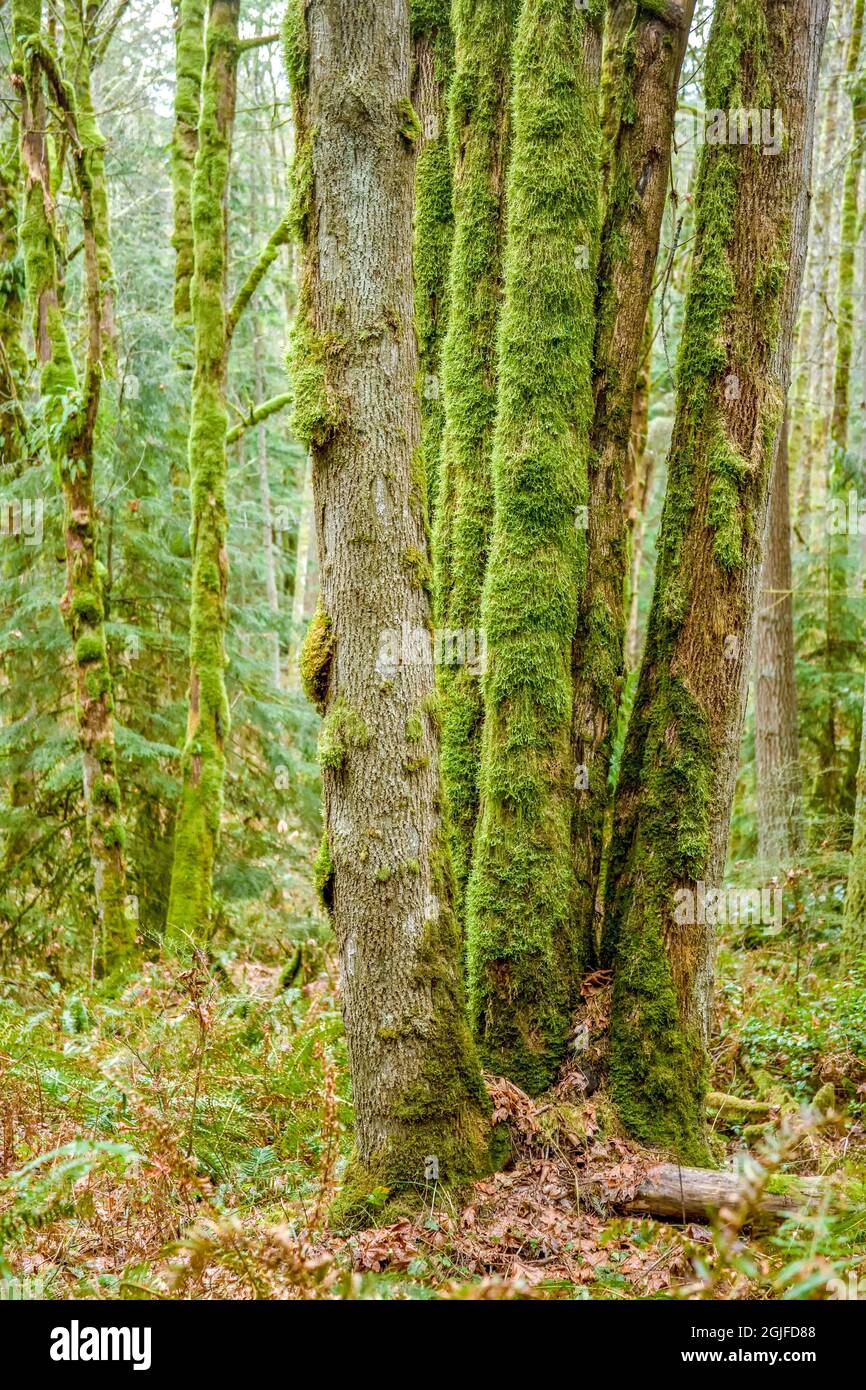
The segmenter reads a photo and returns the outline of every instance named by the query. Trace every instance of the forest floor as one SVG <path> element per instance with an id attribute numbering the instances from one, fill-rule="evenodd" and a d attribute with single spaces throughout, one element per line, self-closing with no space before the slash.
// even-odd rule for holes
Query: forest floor
<path id="1" fill-rule="evenodd" d="M 748 1201 L 708 1224 L 616 1215 L 616 1202 L 633 1193 L 652 1158 L 618 1134 L 602 1087 L 590 1095 L 578 1053 L 567 1063 L 556 1090 L 534 1102 L 506 1082 L 489 1078 L 496 1118 L 509 1126 L 514 1158 L 505 1170 L 476 1185 L 458 1206 L 435 1186 L 421 1193 L 418 1216 L 388 1224 L 378 1217 L 388 1193 L 370 1193 L 370 1229 L 346 1237 L 327 1230 L 327 1212 L 351 1144 L 351 1115 L 333 943 L 301 902 L 290 933 L 258 920 L 189 971 L 149 962 L 131 979 L 87 986 L 62 983 L 57 967 L 0 979 L 0 1275 L 32 1297 L 219 1298 L 827 1298 L 852 1276 L 866 1275 L 866 992 L 858 981 L 842 979 L 824 930 L 791 932 L 729 929 L 722 949 L 712 1085 L 717 1091 L 765 1102 L 765 1122 L 744 1132 L 752 1116 L 709 1115 L 718 1166 L 731 1168 L 748 1148 L 759 1154 L 767 1171 L 749 1170 L 759 1193 L 786 1175 L 821 1176 L 821 1198 L 804 1212 L 767 1224 Z M 609 987 L 601 974 L 588 982 L 580 1026 L 596 1043 L 603 1034 Z M 820 1091 L 831 1119 L 803 1108 Z"/>

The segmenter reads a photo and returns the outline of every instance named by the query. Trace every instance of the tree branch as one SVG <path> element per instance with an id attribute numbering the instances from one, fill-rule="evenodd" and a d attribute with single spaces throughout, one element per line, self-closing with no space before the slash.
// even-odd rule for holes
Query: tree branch
<path id="1" fill-rule="evenodd" d="M 280 247 L 288 242 L 290 235 L 288 215 L 280 222 L 239 290 L 227 316 L 226 329 L 226 340 L 230 343 L 239 320 L 262 279 L 278 255 Z"/>
<path id="2" fill-rule="evenodd" d="M 271 33 L 244 39 L 238 40 L 238 50 L 240 54 L 250 50 L 276 42 L 280 42 L 281 34 L 277 33 Z"/>
<path id="3" fill-rule="evenodd" d="M 253 427 L 292 403 L 293 397 L 291 393 L 284 393 L 263 402 L 254 408 L 249 415 L 229 430 L 226 436 L 226 444 L 229 445 L 237 441 L 248 429 Z"/>

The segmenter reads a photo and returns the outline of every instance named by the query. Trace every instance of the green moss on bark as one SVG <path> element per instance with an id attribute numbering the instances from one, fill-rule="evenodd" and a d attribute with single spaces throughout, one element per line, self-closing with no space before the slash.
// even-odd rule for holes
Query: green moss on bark
<path id="1" fill-rule="evenodd" d="M 225 636 L 228 569 L 226 373 L 227 369 L 225 219 L 235 101 L 239 0 L 212 0 L 207 25 L 205 71 L 192 197 L 194 272 L 191 292 L 195 365 L 192 392 L 189 449 L 193 560 L 190 617 L 190 675 L 187 732 L 181 759 L 183 785 L 176 825 L 174 859 L 165 942 L 168 952 L 183 955 L 209 936 L 213 875 L 219 839 L 225 767 L 225 748 L 230 720 L 225 678 Z"/>
<path id="2" fill-rule="evenodd" d="M 428 517 L 434 516 L 438 493 L 444 405 L 441 383 L 441 356 L 449 303 L 449 267 L 453 236 L 452 175 L 448 135 L 447 106 L 453 59 L 450 5 L 446 0 L 412 0 L 411 12 L 414 53 L 413 95 L 421 123 L 419 152 L 416 173 L 414 257 L 416 330 L 418 339 L 422 421 L 421 452 L 426 485 Z"/>
<path id="3" fill-rule="evenodd" d="M 453 195 L 455 224 L 449 276 L 449 317 L 442 348 L 444 416 L 434 518 L 434 610 L 438 626 L 468 635 L 477 643 L 481 620 L 481 601 L 493 514 L 492 449 L 496 414 L 497 332 L 502 299 L 505 228 L 505 188 L 510 137 L 511 50 L 518 0 L 459 0 L 453 11 L 456 66 L 450 90 L 450 141 L 455 159 Z M 440 668 L 443 778 L 449 807 L 450 839 L 461 918 L 478 811 L 483 700 L 478 670 L 465 665 Z"/>
<path id="4" fill-rule="evenodd" d="M 488 652 L 478 840 L 467 897 L 470 1011 L 487 1067 L 504 1073 L 533 1094 L 549 1086 L 564 1055 L 578 978 L 584 964 L 575 932 L 572 879 L 571 652 L 575 616 L 586 567 L 585 533 L 576 526 L 577 508 L 587 502 L 594 297 L 593 256 L 599 220 L 599 132 L 596 81 L 587 67 L 586 44 L 599 16 L 552 0 L 525 0 L 517 30 L 514 58 L 514 134 L 508 185 L 508 236 L 500 345 L 498 413 L 493 458 L 495 513 L 482 612 Z"/>
<path id="5" fill-rule="evenodd" d="M 174 295 L 174 315 L 176 329 L 189 328 L 192 323 L 191 288 L 194 269 L 194 249 L 191 194 L 197 145 L 204 54 L 205 0 L 175 0 L 176 74 L 171 166 L 174 207 L 174 229 L 172 241 L 176 256 Z"/>
<path id="6" fill-rule="evenodd" d="M 748 646 L 770 476 L 779 435 L 788 343 L 779 344 L 783 299 L 792 287 L 788 241 L 794 209 L 803 194 L 797 166 L 769 181 L 770 161 L 758 148 L 708 145 L 702 151 L 695 204 L 696 239 L 678 366 L 677 407 L 647 643 L 621 765 L 608 870 L 602 962 L 615 968 L 610 1058 L 611 1095 L 628 1132 L 689 1162 L 707 1162 L 704 1109 L 714 950 L 712 923 L 682 910 L 681 891 L 717 882 L 723 870 L 735 755 L 745 692 L 743 662 Z M 793 79 L 784 60 L 793 36 L 769 28 L 766 8 L 718 0 L 706 57 L 706 109 L 779 108 Z"/>
<path id="7" fill-rule="evenodd" d="M 327 702 L 335 640 L 330 619 L 323 606 L 320 598 L 314 615 L 309 625 L 302 647 L 300 659 L 300 671 L 303 689 L 309 701 L 323 715 Z"/>

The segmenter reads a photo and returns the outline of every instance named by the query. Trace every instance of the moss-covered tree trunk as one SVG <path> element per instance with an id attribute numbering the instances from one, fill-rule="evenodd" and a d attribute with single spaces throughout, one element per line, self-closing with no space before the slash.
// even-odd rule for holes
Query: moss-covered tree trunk
<path id="1" fill-rule="evenodd" d="M 183 955 L 207 937 L 210 928 L 214 866 L 219 839 L 229 715 L 225 676 L 225 637 L 228 570 L 226 377 L 229 339 L 226 314 L 227 204 L 232 133 L 235 114 L 240 0 L 211 0 L 207 21 L 205 66 L 192 198 L 194 268 L 191 296 L 195 362 L 190 416 L 189 461 L 191 504 L 192 586 L 190 610 L 190 669 L 187 731 L 182 756 L 182 791 L 176 822 L 174 857 L 165 944 L 170 953 Z"/>
<path id="2" fill-rule="evenodd" d="M 854 295 L 856 250 L 861 234 L 860 188 L 866 156 L 866 62 L 862 62 L 864 15 L 864 0 L 854 0 L 852 27 L 847 56 L 847 78 L 852 106 L 851 144 L 846 165 L 841 224 L 841 235 L 836 312 L 837 334 L 831 439 L 837 450 L 847 451 L 850 407 L 850 380 L 855 321 Z"/>
<path id="3" fill-rule="evenodd" d="M 291 357 L 295 397 L 294 432 L 311 450 L 322 589 L 320 607 L 305 641 L 302 665 L 305 687 L 324 715 L 320 741 L 326 833 L 318 864 L 318 882 L 330 911 L 340 951 L 342 1000 L 353 1087 L 356 1154 L 342 1203 L 343 1218 L 371 1216 L 363 1197 L 381 1184 L 412 1195 L 477 1174 L 486 1158 L 488 1105 L 466 1019 L 448 853 L 443 830 L 429 596 L 425 582 L 425 480 L 417 460 L 420 428 L 412 264 L 412 222 L 417 118 L 409 100 L 411 52 L 408 0 L 359 5 L 349 0 L 298 0 L 289 7 L 286 49 L 297 117 L 294 223 L 304 242 L 301 292 Z"/>
<path id="4" fill-rule="evenodd" d="M 441 377 L 442 343 L 448 319 L 449 270 L 453 233 L 452 190 L 447 114 L 447 100 L 453 62 L 453 42 L 450 19 L 450 0 L 411 0 L 413 67 L 411 98 L 420 126 L 416 172 L 415 227 L 415 303 L 421 389 L 421 452 L 427 484 L 429 518 L 434 516 L 439 483 L 444 407 Z"/>
<path id="5" fill-rule="evenodd" d="M 770 488 L 769 515 L 757 626 L 755 669 L 755 733 L 759 858 L 762 866 L 772 873 L 783 873 L 796 864 L 802 847 L 801 788 L 793 613 L 793 586 L 790 533 L 788 426 L 785 420 Z"/>
<path id="6" fill-rule="evenodd" d="M 174 316 L 176 330 L 190 330 L 192 323 L 191 287 L 194 269 L 194 254 L 192 208 L 192 188 L 198 137 L 202 77 L 205 57 L 204 38 L 206 0 L 174 0 L 176 69 L 171 165 L 174 209 L 174 228 L 172 242 L 176 254 L 174 288 Z"/>
<path id="7" fill-rule="evenodd" d="M 677 409 L 648 638 L 620 773 L 607 893 L 604 949 L 615 970 L 610 1059 L 610 1088 L 623 1123 L 642 1140 L 671 1148 L 681 1160 L 705 1157 L 703 1106 L 712 994 L 715 908 L 704 892 L 718 887 L 723 871 L 745 698 L 770 482 L 788 386 L 793 329 L 805 253 L 817 75 L 830 0 L 718 0 L 706 60 L 706 108 L 723 111 L 755 108 L 784 112 L 785 138 L 781 153 L 766 156 L 756 145 L 708 144 L 703 148 L 696 200 L 696 245 L 678 366 Z"/>
<path id="8" fill-rule="evenodd" d="M 97 62 L 97 22 L 99 6 L 82 0 L 65 0 L 63 14 L 63 47 L 64 73 L 71 85 L 75 96 L 77 129 L 88 166 L 87 175 L 92 203 L 92 232 L 97 265 L 100 315 L 101 361 L 104 375 L 114 375 L 117 343 L 116 286 L 111 248 L 108 190 L 105 168 L 105 143 L 96 120 L 92 91 L 92 75 Z"/>
<path id="9" fill-rule="evenodd" d="M 483 721 L 481 603 L 493 512 L 492 452 L 496 410 L 497 332 L 502 296 L 506 176 L 510 121 L 510 58 L 518 0 L 459 0 L 454 9 L 456 67 L 451 92 L 451 141 L 454 153 L 454 241 L 450 272 L 450 313 L 443 349 L 444 425 L 438 505 L 434 525 L 434 610 L 442 638 L 438 676 L 442 707 L 442 770 L 448 801 L 451 849 L 461 918 L 478 812 L 478 781 Z"/>
<path id="10" fill-rule="evenodd" d="M 84 798 L 101 936 L 99 956 L 107 967 L 127 953 L 134 943 L 134 926 L 127 917 L 124 842 L 115 754 L 112 684 L 105 637 L 102 587 L 97 556 L 97 525 L 93 483 L 94 437 L 103 373 L 103 318 L 97 210 L 100 138 L 94 122 L 86 116 L 79 127 L 73 86 L 64 82 L 42 34 L 40 0 L 17 0 L 12 9 L 15 55 L 13 79 L 20 102 L 20 150 L 24 187 L 24 206 L 20 232 L 42 395 L 51 432 L 51 449 L 63 488 L 67 586 L 60 605 L 73 642 L 78 733 L 82 756 Z M 47 80 L 55 106 L 59 107 L 72 149 L 84 229 L 84 245 L 87 346 L 83 382 L 79 381 L 60 306 L 52 180 L 49 164 L 48 108 L 44 89 Z"/>
<path id="11" fill-rule="evenodd" d="M 599 262 L 593 375 L 594 413 L 591 438 L 587 584 L 581 599 L 574 643 L 574 761 L 577 771 L 575 785 L 574 842 L 578 921 L 587 957 L 596 949 L 596 907 L 607 809 L 611 752 L 625 675 L 626 608 L 629 572 L 629 520 L 625 494 L 628 479 L 635 390 L 644 350 L 644 335 L 668 187 L 678 85 L 695 0 L 669 8 L 617 0 L 610 13 L 610 31 L 619 41 L 609 41 L 604 79 L 605 180 L 607 193 Z"/>
<path id="12" fill-rule="evenodd" d="M 652 358 L 655 323 L 651 300 L 647 313 L 641 363 L 634 392 L 628 465 L 624 482 L 624 501 L 631 548 L 626 645 L 626 669 L 635 669 L 638 659 L 640 581 L 649 509 L 655 472 L 655 453 L 648 448 Z"/>
<path id="13" fill-rule="evenodd" d="M 26 373 L 27 362 L 22 337 L 25 285 L 18 235 L 20 176 L 18 141 L 14 139 L 0 149 L 0 464 L 2 481 L 8 481 L 20 461 L 23 418 L 20 399 Z"/>
<path id="14" fill-rule="evenodd" d="M 600 184 L 598 89 L 600 62 L 600 6 L 585 11 L 561 0 L 523 0 L 514 44 L 513 135 L 508 182 L 504 300 L 500 336 L 498 408 L 493 452 L 494 520 L 481 615 L 487 641 L 480 809 L 474 862 L 467 892 L 467 934 L 471 1015 L 486 1064 L 535 1094 L 550 1084 L 565 1053 L 577 983 L 585 958 L 574 930 L 571 839 L 573 788 L 571 658 L 574 621 L 586 568 L 586 533 L 578 523 L 588 500 L 588 454 L 592 408 L 591 363 Z"/>
<path id="15" fill-rule="evenodd" d="M 860 756 L 857 783 L 857 794 L 854 833 L 844 911 L 842 939 L 843 953 L 848 963 L 866 961 L 866 688 L 864 688 L 864 698 Z"/>

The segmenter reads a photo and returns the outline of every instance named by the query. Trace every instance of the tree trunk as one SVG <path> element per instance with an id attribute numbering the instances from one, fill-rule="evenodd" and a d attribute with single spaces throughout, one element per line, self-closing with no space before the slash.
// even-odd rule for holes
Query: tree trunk
<path id="1" fill-rule="evenodd" d="M 174 317 L 176 330 L 189 330 L 192 326 L 191 288 L 194 270 L 194 250 L 192 204 L 191 197 L 198 140 L 202 77 L 205 58 L 204 36 L 206 0 L 173 0 L 175 15 L 176 75 L 171 162 L 174 209 L 174 229 L 172 241 L 176 256 L 174 290 Z"/>
<path id="2" fill-rule="evenodd" d="M 176 824 L 174 858 L 165 943 L 171 953 L 183 955 L 207 937 L 210 927 L 213 873 L 219 837 L 229 716 L 225 677 L 225 637 L 228 570 L 226 486 L 227 482 L 227 419 L 226 386 L 228 343 L 226 307 L 227 198 L 236 92 L 240 0 L 212 0 L 208 15 L 205 70 L 192 200 L 195 266 L 191 293 L 195 360 L 190 419 L 189 456 L 192 523 L 192 571 L 189 702 L 186 738 L 182 756 L 183 786 Z"/>
<path id="3" fill-rule="evenodd" d="M 800 803 L 801 793 L 793 614 L 793 587 L 790 532 L 788 424 L 784 423 L 770 489 L 769 514 L 762 583 L 762 598 L 757 621 L 755 676 L 755 727 L 757 782 L 759 859 L 762 865 L 775 875 L 796 864 L 802 848 Z"/>
<path id="4" fill-rule="evenodd" d="M 714 932 L 704 909 L 703 884 L 715 889 L 723 872 L 744 707 L 770 480 L 789 382 L 791 346 L 805 252 L 817 77 L 830 0 L 718 0 L 706 60 L 706 109 L 724 112 L 756 106 L 785 112 L 785 147 L 774 157 L 744 145 L 704 145 L 696 201 L 696 245 L 678 366 L 678 399 L 649 630 L 616 796 L 603 947 L 605 960 L 615 966 L 610 1073 L 611 1093 L 624 1125 L 641 1140 L 671 1148 L 681 1161 L 706 1158 L 703 1109 L 713 980 Z"/>
<path id="5" fill-rule="evenodd" d="M 847 60 L 847 77 L 852 105 L 852 122 L 851 145 L 846 166 L 841 222 L 841 238 L 837 298 L 837 335 L 832 426 L 832 440 L 837 449 L 844 452 L 848 446 L 849 400 L 854 323 L 854 300 L 855 258 L 860 226 L 859 192 L 866 154 L 866 67 L 860 65 L 864 19 L 864 0 L 854 0 L 854 11 Z"/>
<path id="6" fill-rule="evenodd" d="M 601 37 L 595 11 L 583 11 L 554 0 L 524 0 L 514 42 L 514 131 L 507 192 L 508 219 L 499 364 L 499 395 L 493 458 L 495 510 L 482 613 L 488 656 L 484 687 L 485 721 L 480 778 L 481 802 L 474 861 L 467 893 L 467 935 L 471 1015 L 487 1066 L 535 1095 L 551 1083 L 564 1054 L 579 977 L 587 956 L 574 931 L 571 835 L 573 792 L 571 656 L 575 613 L 586 570 L 586 534 L 580 523 L 588 498 L 589 433 L 592 415 L 591 364 L 600 190 L 598 91 Z"/>
<path id="7" fill-rule="evenodd" d="M 848 963 L 861 962 L 866 958 L 866 688 L 864 698 L 854 831 L 850 868 L 845 902 L 842 937 L 843 955 Z"/>
<path id="8" fill-rule="evenodd" d="M 366 1195 L 381 1185 L 409 1194 L 474 1176 L 486 1162 L 488 1103 L 466 1020 L 448 852 L 443 829 L 429 596 L 425 581 L 425 481 L 415 463 L 420 430 L 412 264 L 412 221 L 417 118 L 409 100 L 411 51 L 408 0 L 359 5 L 351 0 L 314 0 L 290 7 L 286 47 L 298 138 L 294 171 L 295 223 L 304 241 L 304 260 L 291 363 L 295 394 L 294 432 L 311 450 L 322 591 L 301 658 L 305 687 L 325 716 L 320 739 L 326 833 L 316 870 L 321 893 L 330 911 L 340 953 L 342 1001 L 353 1087 L 356 1154 L 341 1201 L 342 1219 L 364 1219 Z"/>
<path id="9" fill-rule="evenodd" d="M 271 503 L 266 424 L 262 421 L 256 428 L 256 443 L 260 501 L 262 512 L 262 538 L 265 573 L 265 588 L 267 603 L 276 623 L 279 617 L 279 601 L 276 577 L 276 554 Z M 257 315 L 253 322 L 254 375 L 256 398 L 259 402 L 264 401 L 264 378 L 261 341 L 262 323 Z M 270 639 L 272 644 L 272 666 L 274 687 L 278 691 L 281 687 L 281 660 L 279 630 L 276 625 Z"/>
<path id="10" fill-rule="evenodd" d="M 653 306 L 651 301 L 647 313 L 642 361 L 633 399 L 629 467 L 625 485 L 625 500 L 627 519 L 631 534 L 631 555 L 628 593 L 629 597 L 626 648 L 626 671 L 635 669 L 638 659 L 640 580 L 643 558 L 643 549 L 655 470 L 655 454 L 648 449 L 649 409 L 651 390 L 652 347 L 654 338 Z"/>
<path id="11" fill-rule="evenodd" d="M 644 335 L 668 187 L 679 78 L 695 1 L 673 8 L 674 22 L 625 0 L 617 0 L 611 20 L 626 37 L 607 59 L 605 125 L 608 198 L 601 239 L 593 365 L 594 414 L 591 437 L 587 584 L 580 603 L 573 650 L 575 802 L 573 828 L 578 929 L 585 938 L 583 953 L 589 959 L 596 950 L 596 906 L 607 809 L 610 763 L 624 678 L 629 538 L 628 512 L 622 501 L 629 467 L 634 394 L 644 348 Z M 632 14 L 630 27 L 623 17 Z"/>
<path id="12" fill-rule="evenodd" d="M 40 0 L 16 0 L 11 10 L 16 47 L 15 82 L 20 98 L 21 165 L 26 186 L 21 235 L 27 292 L 33 315 L 33 331 L 40 371 L 40 391 L 46 402 L 47 417 L 55 426 L 52 455 L 63 489 L 67 587 L 60 604 L 73 644 L 78 734 L 82 756 L 83 790 L 101 936 L 99 958 L 106 969 L 127 954 L 134 944 L 134 925 L 126 915 L 125 833 L 121 817 L 115 752 L 112 683 L 105 637 L 102 584 L 97 557 L 97 526 L 93 490 L 94 438 L 103 372 L 103 323 L 96 187 L 102 138 L 87 115 L 79 128 L 54 59 L 44 46 Z M 60 306 L 44 79 L 50 83 L 53 102 L 59 107 L 73 151 L 84 227 L 85 285 L 87 344 L 84 380 L 79 382 Z M 77 405 L 68 414 L 70 392 Z"/>
<path id="13" fill-rule="evenodd" d="M 456 881 L 458 914 L 462 918 L 478 810 L 478 778 L 483 724 L 481 602 L 493 509 L 491 458 L 496 411 L 497 333 L 502 295 L 502 262 L 505 234 L 504 195 L 510 131 L 510 57 L 518 0 L 459 0 L 454 9 L 456 65 L 451 100 L 455 233 L 450 275 L 450 312 L 443 354 L 445 426 L 441 452 L 441 474 L 434 528 L 434 612 L 442 634 L 443 660 L 438 673 L 442 723 L 442 771 L 448 802 L 450 843 Z"/>
<path id="14" fill-rule="evenodd" d="M 22 339 L 24 286 L 20 270 L 18 231 L 20 172 L 17 142 L 13 140 L 0 149 L 0 277 L 0 464 L 3 483 L 9 481 L 19 462 L 24 421 L 20 403 L 20 395 L 26 375 L 27 361 Z"/>
<path id="15" fill-rule="evenodd" d="M 453 42 L 450 24 L 450 0 L 411 0 L 413 47 L 412 102 L 420 124 L 416 173 L 415 218 L 415 305 L 421 388 L 421 454 L 427 485 L 428 515 L 433 518 L 438 492 L 444 405 L 440 381 L 442 345 L 448 318 L 449 266 L 453 235 L 452 189 L 446 102 L 453 63 Z"/>

